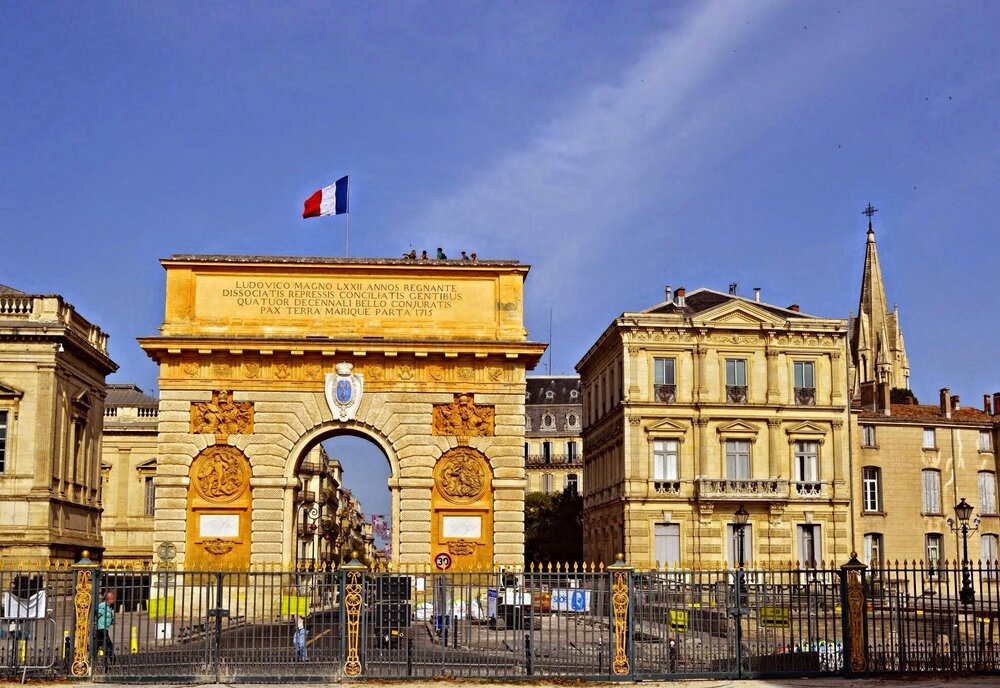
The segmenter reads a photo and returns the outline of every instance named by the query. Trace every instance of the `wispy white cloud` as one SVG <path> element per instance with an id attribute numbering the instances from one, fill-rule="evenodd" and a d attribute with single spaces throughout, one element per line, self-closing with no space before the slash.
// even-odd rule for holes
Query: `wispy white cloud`
<path id="1" fill-rule="evenodd" d="M 691 165 L 683 150 L 698 143 L 689 139 L 696 93 L 716 79 L 735 48 L 755 29 L 756 23 L 782 2 L 758 2 L 743 6 L 725 0 L 701 6 L 684 23 L 661 34 L 616 83 L 596 86 L 565 108 L 562 114 L 541 128 L 541 134 L 500 160 L 451 195 L 432 202 L 414 224 L 425 229 L 416 243 L 430 245 L 444 236 L 452 237 L 451 245 L 470 246 L 485 256 L 514 256 L 531 260 L 537 268 L 532 277 L 534 290 L 544 292 L 557 287 L 572 290 L 576 286 L 567 280 L 568 271 L 547 269 L 547 265 L 557 262 L 583 275 L 601 256 L 594 248 L 612 243 L 625 214 L 657 198 L 659 182 L 649 174 L 651 166 L 663 166 L 662 155 L 673 154 L 677 165 Z"/>

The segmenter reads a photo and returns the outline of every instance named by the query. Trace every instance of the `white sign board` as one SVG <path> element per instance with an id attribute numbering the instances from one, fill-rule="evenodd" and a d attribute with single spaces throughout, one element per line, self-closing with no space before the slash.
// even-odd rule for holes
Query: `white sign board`
<path id="1" fill-rule="evenodd" d="M 442 536 L 445 538 L 477 539 L 481 537 L 482 525 L 482 520 L 480 516 L 442 516 Z"/>
<path id="2" fill-rule="evenodd" d="M 202 537 L 239 537 L 239 514 L 201 514 L 199 524 L 199 535 Z"/>
<path id="3" fill-rule="evenodd" d="M 582 589 L 553 589 L 551 593 L 551 610 L 556 611 L 579 612 L 589 612 L 591 603 L 591 591 Z"/>

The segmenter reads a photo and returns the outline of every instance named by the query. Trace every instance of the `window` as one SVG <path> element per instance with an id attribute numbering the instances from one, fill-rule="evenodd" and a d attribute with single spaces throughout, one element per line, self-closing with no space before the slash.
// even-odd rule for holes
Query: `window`
<path id="1" fill-rule="evenodd" d="M 8 411 L 0 411 L 0 473 L 6 472 L 6 457 L 8 418 Z"/>
<path id="2" fill-rule="evenodd" d="M 542 477 L 542 491 L 548 494 L 553 492 L 553 476 L 549 473 L 545 473 Z"/>
<path id="3" fill-rule="evenodd" d="M 941 483 L 940 472 L 936 470 L 922 470 L 923 497 L 923 514 L 942 514 L 941 497 Z"/>
<path id="4" fill-rule="evenodd" d="M 876 447 L 876 431 L 875 426 L 869 425 L 861 425 L 862 439 L 862 446 L 867 447 Z"/>
<path id="5" fill-rule="evenodd" d="M 797 361 L 793 363 L 794 371 L 794 385 L 795 403 L 801 405 L 814 405 L 816 399 L 814 377 L 814 363 L 806 361 Z"/>
<path id="6" fill-rule="evenodd" d="M 671 358 L 654 358 L 654 392 L 656 401 L 671 402 L 675 401 L 675 394 L 676 390 L 675 381 L 675 359 Z"/>
<path id="7" fill-rule="evenodd" d="M 727 528 L 728 540 L 729 545 L 727 555 L 727 562 L 731 568 L 737 568 L 741 559 L 748 566 L 752 561 L 752 524 L 748 523 L 743 527 L 744 536 L 744 540 L 742 552 L 742 557 L 740 557 L 738 529 L 735 524 L 728 524 Z"/>
<path id="8" fill-rule="evenodd" d="M 741 359 L 726 359 L 726 398 L 729 403 L 747 403 L 747 397 L 746 361 Z"/>
<path id="9" fill-rule="evenodd" d="M 923 431 L 923 448 L 928 449 L 935 449 L 936 445 L 935 428 L 925 428 Z"/>
<path id="10" fill-rule="evenodd" d="M 884 556 L 883 545 L 883 536 L 879 533 L 868 533 L 864 535 L 864 563 L 872 568 L 879 568 Z"/>
<path id="11" fill-rule="evenodd" d="M 749 480 L 751 475 L 750 466 L 750 442 L 747 440 L 726 440 L 726 463 L 727 473 L 726 477 L 731 480 Z"/>
<path id="12" fill-rule="evenodd" d="M 577 443 L 576 441 L 568 441 L 566 444 L 567 456 L 568 460 L 572 462 L 576 460 L 578 456 Z"/>
<path id="13" fill-rule="evenodd" d="M 550 401 L 554 400 L 555 396 L 555 395 L 554 391 L 548 389 L 545 393 L 545 399 L 549 401 Z"/>
<path id="14" fill-rule="evenodd" d="M 572 473 L 567 475 L 566 480 L 566 489 L 574 493 L 578 492 L 578 481 L 579 483 L 578 475 Z"/>
<path id="15" fill-rule="evenodd" d="M 153 476 L 146 476 L 144 479 L 144 515 L 149 516 L 153 516 L 155 512 L 155 487 L 153 481 Z"/>
<path id="16" fill-rule="evenodd" d="M 982 561 L 989 566 L 985 567 L 989 570 L 991 578 L 996 576 L 998 553 L 998 537 L 996 534 L 984 533 L 981 537 L 981 545 Z"/>
<path id="17" fill-rule="evenodd" d="M 573 428 L 578 425 L 578 418 L 576 414 L 570 413 L 567 418 L 567 423 L 568 427 Z"/>
<path id="18" fill-rule="evenodd" d="M 813 441 L 796 441 L 794 445 L 796 480 L 800 482 L 814 483 L 819 481 L 818 454 L 818 443 Z"/>
<path id="19" fill-rule="evenodd" d="M 530 446 L 528 442 L 524 442 L 524 459 L 527 460 L 529 456 L 529 450 Z"/>
<path id="20" fill-rule="evenodd" d="M 554 425 L 554 420 L 552 414 L 547 413 L 543 416 L 542 425 L 545 429 L 552 429 Z"/>
<path id="21" fill-rule="evenodd" d="M 880 468 L 876 467 L 864 467 L 862 473 L 863 510 L 867 512 L 881 512 L 881 493 Z"/>
<path id="22" fill-rule="evenodd" d="M 805 568 L 815 568 L 821 559 L 820 538 L 820 526 L 812 524 L 804 524 L 797 527 L 799 543 L 799 555 L 800 561 Z"/>
<path id="23" fill-rule="evenodd" d="M 996 485 L 995 473 L 988 471 L 982 471 L 978 473 L 980 513 L 986 515 L 997 515 Z"/>
<path id="24" fill-rule="evenodd" d="M 680 559 L 680 528 L 678 524 L 670 524 L 658 523 L 654 525 L 654 558 L 657 563 L 674 564 L 679 563 Z"/>
<path id="25" fill-rule="evenodd" d="M 990 431 L 986 430 L 981 430 L 979 434 L 979 443 L 978 445 L 979 451 L 987 452 L 992 451 L 992 437 Z"/>
<path id="26" fill-rule="evenodd" d="M 542 458 L 545 463 L 551 463 L 552 460 L 551 443 L 552 442 L 546 441 L 542 443 Z"/>
<path id="27" fill-rule="evenodd" d="M 579 397 L 579 391 L 576 389 L 572 389 L 569 393 L 570 399 L 575 400 Z"/>
<path id="28" fill-rule="evenodd" d="M 937 577 L 942 569 L 943 537 L 941 534 L 933 533 L 928 533 L 925 537 L 925 554 L 928 570 L 928 574 L 932 577 Z"/>
<path id="29" fill-rule="evenodd" d="M 659 440 L 653 442 L 653 456 L 652 479 L 657 482 L 678 481 L 678 448 L 679 442 L 675 440 Z"/>

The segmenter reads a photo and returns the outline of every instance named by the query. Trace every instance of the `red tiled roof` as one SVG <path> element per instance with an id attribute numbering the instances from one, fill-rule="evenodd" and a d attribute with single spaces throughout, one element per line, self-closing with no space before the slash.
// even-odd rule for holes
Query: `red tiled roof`
<path id="1" fill-rule="evenodd" d="M 859 414 L 861 418 L 869 419 L 911 421 L 922 421 L 945 424 L 950 423 L 990 424 L 999 419 L 985 413 L 979 409 L 968 407 L 964 407 L 952 412 L 950 420 L 943 415 L 939 406 L 933 405 L 891 404 L 891 416 L 886 416 L 880 411 L 876 411 L 866 408 L 862 408 Z"/>

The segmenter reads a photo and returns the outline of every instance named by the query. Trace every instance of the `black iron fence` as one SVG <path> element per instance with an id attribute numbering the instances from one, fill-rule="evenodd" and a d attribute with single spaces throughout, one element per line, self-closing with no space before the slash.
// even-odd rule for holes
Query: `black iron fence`
<path id="1" fill-rule="evenodd" d="M 86 562 L 70 567 L 0 568 L 3 605 L 0 621 L 0 671 L 7 676 L 86 677 L 112 682 L 179 680 L 201 682 L 320 680 L 343 677 L 395 678 L 418 677 L 651 679 L 702 677 L 856 675 L 922 671 L 1000 672 L 1000 577 L 995 563 L 931 568 L 907 563 L 871 569 L 854 560 L 838 568 L 779 567 L 733 570 L 707 566 L 637 570 L 619 562 L 609 567 L 562 565 L 477 571 L 436 571 L 425 565 L 375 571 L 349 564 L 336 571 L 287 570 L 276 566 L 255 566 L 247 571 L 189 571 L 143 566 L 100 566 Z"/>

